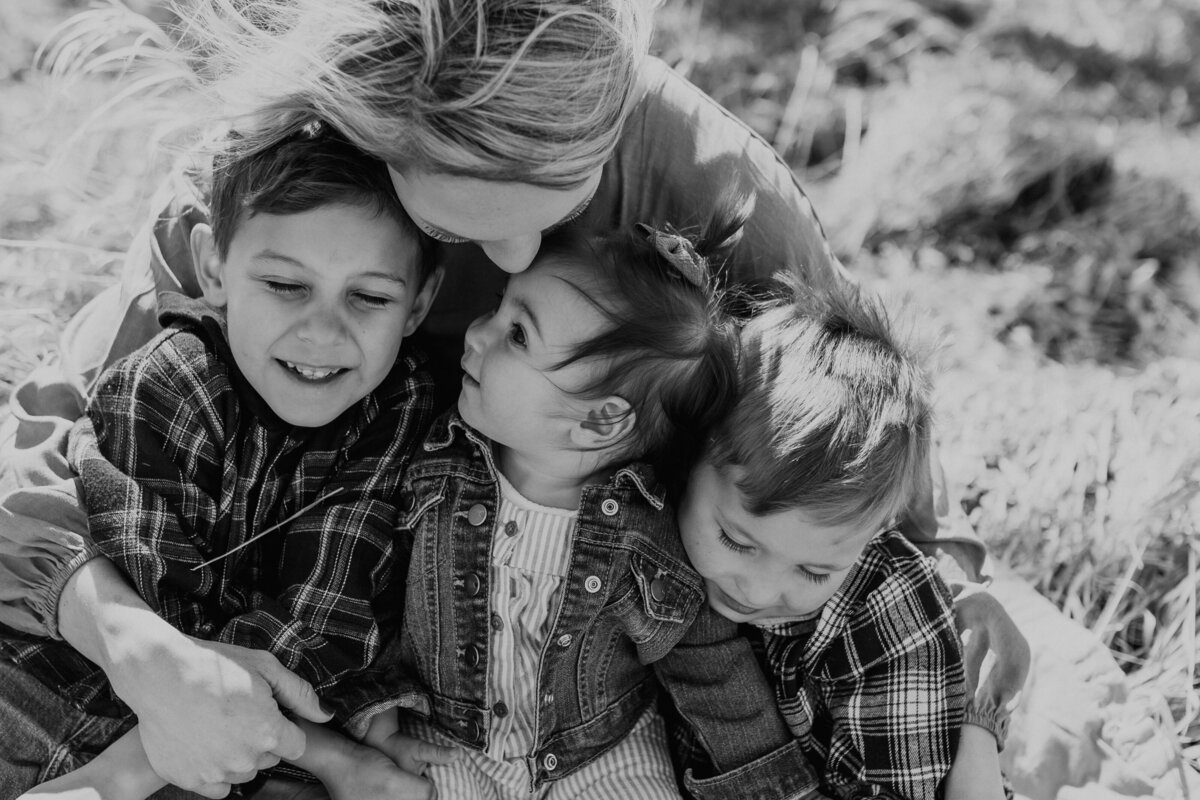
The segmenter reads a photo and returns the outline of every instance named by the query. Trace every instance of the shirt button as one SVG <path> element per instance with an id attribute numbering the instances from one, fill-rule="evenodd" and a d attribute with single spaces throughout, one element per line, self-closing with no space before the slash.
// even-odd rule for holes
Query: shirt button
<path id="1" fill-rule="evenodd" d="M 655 577 L 650 584 L 650 594 L 652 599 L 656 602 L 662 602 L 666 595 L 666 581 L 661 577 Z"/>
<path id="2" fill-rule="evenodd" d="M 548 706 L 553 704 L 554 700 L 554 695 L 551 693 L 547 693 L 543 698 L 543 704 Z"/>
<path id="3" fill-rule="evenodd" d="M 593 575 L 588 577 L 585 579 L 584 586 L 586 591 L 593 594 L 597 592 L 601 589 L 602 583 L 599 577 Z"/>
<path id="4" fill-rule="evenodd" d="M 477 527 L 483 524 L 487 518 L 487 509 L 483 504 L 477 503 L 469 508 L 467 518 L 470 524 Z"/>
<path id="5" fill-rule="evenodd" d="M 464 661 L 469 668 L 477 667 L 481 659 L 481 655 L 479 649 L 474 645 L 468 645 L 464 652 Z"/>
<path id="6" fill-rule="evenodd" d="M 557 639 L 557 643 L 559 647 L 564 648 L 569 648 L 573 641 L 573 638 L 571 634 L 563 634 Z"/>
<path id="7" fill-rule="evenodd" d="M 507 716 L 509 712 L 507 705 L 501 701 L 494 704 L 492 710 L 495 716 L 499 718 L 503 718 Z"/>
<path id="8" fill-rule="evenodd" d="M 601 510 L 604 515 L 609 516 L 613 516 L 617 514 L 619 509 L 619 505 L 615 499 L 607 498 L 601 504 Z"/>
<path id="9" fill-rule="evenodd" d="M 503 530 L 505 535 L 511 537 L 516 535 L 519 531 L 517 523 L 512 520 L 510 520 L 505 523 Z"/>
<path id="10" fill-rule="evenodd" d="M 545 755 L 543 759 L 543 766 L 548 771 L 554 771 L 558 765 L 558 758 L 552 753 Z"/>
<path id="11" fill-rule="evenodd" d="M 499 631 L 503 630 L 504 626 L 503 620 L 498 613 L 492 613 L 490 617 L 490 625 L 493 631 Z"/>
<path id="12" fill-rule="evenodd" d="M 464 587 L 468 595 L 473 597 L 479 595 L 482 591 L 483 584 L 480 576 L 476 573 L 469 573 L 464 580 Z"/>

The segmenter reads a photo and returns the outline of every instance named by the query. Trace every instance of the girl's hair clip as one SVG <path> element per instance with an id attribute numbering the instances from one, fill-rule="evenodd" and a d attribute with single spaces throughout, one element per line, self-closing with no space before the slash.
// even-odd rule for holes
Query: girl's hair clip
<path id="1" fill-rule="evenodd" d="M 706 260 L 697 253 L 692 242 L 680 234 L 659 230 L 643 223 L 636 223 L 637 230 L 645 234 L 660 256 L 675 268 L 676 272 L 693 285 L 701 289 L 706 288 L 708 277 Z"/>

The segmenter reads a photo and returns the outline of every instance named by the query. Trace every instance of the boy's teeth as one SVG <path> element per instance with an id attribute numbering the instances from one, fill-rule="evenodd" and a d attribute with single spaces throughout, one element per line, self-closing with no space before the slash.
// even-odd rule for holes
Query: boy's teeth
<path id="1" fill-rule="evenodd" d="M 283 362 L 293 370 L 299 373 L 306 378 L 315 380 L 325 378 L 340 370 L 336 368 L 324 369 L 315 369 L 290 362 Z"/>

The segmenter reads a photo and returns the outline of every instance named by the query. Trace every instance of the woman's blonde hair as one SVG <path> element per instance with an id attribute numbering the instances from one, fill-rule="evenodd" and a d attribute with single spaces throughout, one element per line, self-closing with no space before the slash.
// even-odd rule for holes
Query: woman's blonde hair
<path id="1" fill-rule="evenodd" d="M 249 150 L 265 147 L 320 119 L 334 126 L 357 146 L 398 168 L 560 188 L 577 185 L 609 160 L 635 97 L 637 74 L 649 45 L 651 0 L 252 0 L 206 0 L 191 7 L 186 32 L 204 75 Z"/>

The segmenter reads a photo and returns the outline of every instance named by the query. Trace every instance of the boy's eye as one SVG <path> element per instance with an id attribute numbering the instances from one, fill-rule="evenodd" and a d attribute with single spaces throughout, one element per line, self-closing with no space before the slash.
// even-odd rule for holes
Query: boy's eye
<path id="1" fill-rule="evenodd" d="M 290 283 L 274 280 L 264 279 L 264 283 L 270 291 L 285 297 L 294 297 L 298 296 L 306 291 L 306 287 L 300 284 Z"/>
<path id="2" fill-rule="evenodd" d="M 392 301 L 390 297 L 361 293 L 356 293 L 354 296 L 359 302 L 368 307 L 374 309 L 381 309 L 386 308 L 391 305 Z"/>
<path id="3" fill-rule="evenodd" d="M 519 347 L 525 347 L 527 343 L 526 333 L 521 325 L 514 323 L 509 326 L 508 336 L 509 340 Z"/>
<path id="4" fill-rule="evenodd" d="M 718 527 L 719 540 L 722 545 L 736 553 L 748 553 L 753 549 L 749 546 L 741 544 L 735 541 L 728 536 L 724 529 Z"/>
<path id="5" fill-rule="evenodd" d="M 818 585 L 826 583 L 830 578 L 830 574 L 826 573 L 818 574 L 819 573 L 814 573 L 801 566 L 797 566 L 797 571 L 807 580 Z"/>

